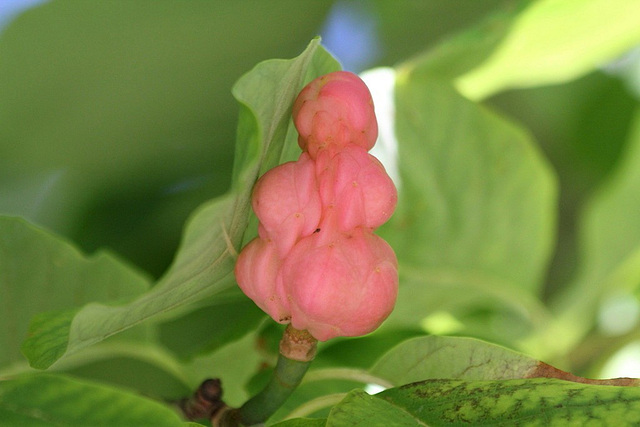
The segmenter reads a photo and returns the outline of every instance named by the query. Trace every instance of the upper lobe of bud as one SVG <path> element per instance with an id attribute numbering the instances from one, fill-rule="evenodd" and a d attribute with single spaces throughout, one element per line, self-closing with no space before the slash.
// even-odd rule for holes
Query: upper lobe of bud
<path id="1" fill-rule="evenodd" d="M 338 71 L 320 77 L 312 81 L 300 92 L 293 106 L 293 119 L 299 134 L 299 144 L 302 149 L 308 152 L 314 159 L 318 151 L 325 148 L 335 152 L 350 143 L 360 146 L 368 151 L 374 146 L 378 133 L 372 97 L 366 85 L 358 76 L 350 72 Z"/>

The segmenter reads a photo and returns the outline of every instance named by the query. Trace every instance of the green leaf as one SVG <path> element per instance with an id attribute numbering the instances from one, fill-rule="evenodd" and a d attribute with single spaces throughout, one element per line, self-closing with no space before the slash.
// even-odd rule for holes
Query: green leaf
<path id="1" fill-rule="evenodd" d="M 46 331 L 55 336 L 68 336 L 66 342 L 49 343 L 37 335 L 31 336 L 26 344 L 31 349 L 28 356 L 34 367 L 45 368 L 63 354 L 72 353 L 155 316 L 192 302 L 217 294 L 233 285 L 230 277 L 250 215 L 250 198 L 252 187 L 260 172 L 278 164 L 285 154 L 291 153 L 294 138 L 285 139 L 291 126 L 290 111 L 294 98 L 307 81 L 316 76 L 334 70 L 337 64 L 326 51 L 319 47 L 319 39 L 313 40 L 303 54 L 292 60 L 269 60 L 260 64 L 238 81 L 233 91 L 242 106 L 238 130 L 237 157 L 234 167 L 234 186 L 231 192 L 200 207 L 193 215 L 186 228 L 181 246 L 174 262 L 168 272 L 153 289 L 129 304 L 117 306 L 90 304 L 78 311 L 70 325 L 64 324 L 56 331 Z"/>
<path id="2" fill-rule="evenodd" d="M 30 319 L 38 313 L 48 310 L 63 310 L 55 316 L 56 327 L 64 327 L 70 323 L 74 308 L 91 301 L 109 302 L 130 300 L 150 288 L 148 279 L 138 271 L 108 253 L 101 252 L 89 257 L 85 256 L 69 243 L 20 219 L 0 216 L 0 304 L 3 314 L 0 318 L 0 367 L 25 360 L 20 353 L 20 344 L 27 334 Z M 39 317 L 32 324 L 30 333 L 39 334 L 39 339 L 57 352 L 60 347 L 59 336 L 48 334 L 50 329 L 56 330 L 48 320 L 47 314 Z M 25 352 L 32 351 L 27 345 Z M 42 355 L 47 359 L 53 355 Z"/>
<path id="3" fill-rule="evenodd" d="M 295 418 L 276 423 L 270 425 L 273 427 L 324 427 L 326 424 L 326 419 L 316 418 L 317 419 L 311 418 Z"/>
<path id="4" fill-rule="evenodd" d="M 423 426 L 427 425 L 415 417 L 407 410 L 396 405 L 391 404 L 384 400 L 370 395 L 361 390 L 355 390 L 350 393 L 337 405 L 332 409 L 326 423 L 327 427 L 334 426 L 338 427 L 345 426 L 353 426 L 388 425 L 413 427 L 417 425 Z"/>
<path id="5" fill-rule="evenodd" d="M 511 26 L 509 32 L 489 58 L 481 65 L 458 79 L 455 83 L 461 92 L 473 99 L 479 99 L 508 88 L 537 86 L 564 82 L 589 72 L 629 50 L 640 42 L 640 26 L 637 18 L 640 14 L 640 3 L 634 0 L 564 0 L 542 0 L 534 2 L 519 14 Z"/>
<path id="6" fill-rule="evenodd" d="M 407 340 L 392 349 L 382 357 L 378 361 L 370 370 L 373 375 L 385 379 L 397 386 L 422 380 L 444 378 L 452 379 L 481 380 L 515 379 L 528 378 L 534 374 L 539 365 L 538 361 L 532 358 L 496 345 L 470 338 L 452 337 L 426 336 Z"/>
<path id="7" fill-rule="evenodd" d="M 377 411 L 375 403 L 367 402 L 367 412 L 360 412 L 360 416 L 367 416 L 370 423 L 379 417 L 378 412 L 387 415 L 391 407 L 398 413 L 408 414 L 420 422 L 429 425 L 467 425 L 471 424 L 512 425 L 590 425 L 632 426 L 640 424 L 640 388 L 581 384 L 554 379 L 531 379 L 525 380 L 486 381 L 432 380 L 412 384 L 384 391 L 374 397 L 383 401 Z M 339 410 L 340 404 L 334 410 Z"/>
<path id="8" fill-rule="evenodd" d="M 88 426 L 183 426 L 188 424 L 182 422 L 174 410 L 151 400 L 129 392 L 60 375 L 40 374 L 0 382 L 0 426 Z"/>
<path id="9" fill-rule="evenodd" d="M 55 371 L 91 381 L 98 381 L 102 383 L 134 390 L 147 396 L 159 399 L 177 399 L 191 395 L 201 381 L 203 377 L 193 378 L 189 375 L 188 369 L 162 347 L 155 344 L 140 342 L 129 339 L 117 339 L 100 343 L 59 361 L 55 366 Z"/>
<path id="10" fill-rule="evenodd" d="M 199 354 L 213 351 L 232 341 L 239 339 L 249 331 L 257 329 L 258 325 L 267 315 L 242 293 L 238 287 L 233 287 L 224 295 L 217 295 L 209 299 L 197 304 L 195 308 L 190 307 L 188 313 L 174 319 L 159 324 L 159 341 L 182 359 L 189 359 Z"/>
<path id="11" fill-rule="evenodd" d="M 540 290 L 554 240 L 556 185 L 554 174 L 528 135 L 520 128 L 488 110 L 463 98 L 445 83 L 432 79 L 400 75 L 396 87 L 396 128 L 401 185 L 397 210 L 390 222 L 381 232 L 394 248 L 400 263 L 401 286 L 397 306 L 389 321 L 415 325 L 416 320 L 439 310 L 470 314 L 473 310 L 498 309 L 511 312 L 510 328 L 523 318 L 540 326 L 547 313 L 536 297 Z M 510 338 L 502 331 L 495 331 L 490 337 L 497 340 Z"/>

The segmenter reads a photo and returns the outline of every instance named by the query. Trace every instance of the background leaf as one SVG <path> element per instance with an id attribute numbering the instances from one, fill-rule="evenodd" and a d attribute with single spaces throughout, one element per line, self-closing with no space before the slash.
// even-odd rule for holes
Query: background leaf
<path id="1" fill-rule="evenodd" d="M 227 191 L 231 180 L 237 111 L 230 89 L 239 76 L 261 61 L 271 58 L 290 58 L 302 51 L 318 30 L 332 2 L 300 2 L 296 0 L 276 0 L 264 4 L 216 0 L 186 4 L 165 0 L 132 2 L 47 1 L 16 18 L 0 35 L 0 107 L 0 213 L 20 216 L 73 240 L 87 253 L 107 246 L 158 277 L 164 272 L 174 258 L 185 220 L 198 205 Z"/>
<path id="2" fill-rule="evenodd" d="M 519 317 L 533 323 L 544 321 L 546 314 L 537 298 L 551 252 L 554 232 L 555 179 L 548 165 L 523 131 L 507 121 L 458 95 L 444 83 L 400 74 L 396 90 L 396 126 L 401 184 L 397 211 L 388 226 L 382 228 L 381 233 L 395 249 L 400 263 L 401 284 L 398 303 L 388 323 L 404 321 L 408 326 L 436 311 L 450 311 L 457 317 L 463 312 L 467 316 L 500 306 L 501 316 L 509 327 L 491 330 L 491 319 L 486 320 L 476 330 L 499 342 L 508 342 L 507 329 L 516 336 L 527 332 L 513 327 Z M 477 318 L 469 324 L 478 324 Z"/>
<path id="3" fill-rule="evenodd" d="M 175 411 L 154 401 L 138 396 L 133 393 L 59 375 L 39 374 L 0 382 L 0 426 L 48 426 L 52 425 L 77 426 L 107 426 L 124 425 L 185 426 Z"/>
<path id="4" fill-rule="evenodd" d="M 478 22 L 461 29 L 425 50 L 421 47 L 418 54 L 413 53 L 407 61 L 406 57 L 397 67 L 403 72 L 409 72 L 414 76 L 428 77 L 432 78 L 435 76 L 439 78 L 453 81 L 457 78 L 477 68 L 499 47 L 505 36 L 507 36 L 515 19 L 525 6 L 527 1 L 516 2 L 517 7 L 512 4 L 487 14 Z"/>
<path id="5" fill-rule="evenodd" d="M 554 302 L 555 309 L 561 314 L 556 326 L 548 332 L 544 342 L 553 343 L 548 349 L 551 355 L 561 354 L 576 345 L 589 331 L 593 323 L 588 320 L 596 318 L 601 305 L 609 299 L 616 296 L 637 301 L 637 294 L 640 283 L 640 222 L 638 216 L 640 205 L 637 195 L 640 190 L 640 117 L 637 113 L 621 161 L 606 182 L 595 194 L 585 209 L 580 226 L 582 255 L 575 279 Z M 555 332 L 562 332 L 563 339 L 555 343 L 552 338 Z M 631 330 L 634 326 L 630 326 L 621 330 Z"/>

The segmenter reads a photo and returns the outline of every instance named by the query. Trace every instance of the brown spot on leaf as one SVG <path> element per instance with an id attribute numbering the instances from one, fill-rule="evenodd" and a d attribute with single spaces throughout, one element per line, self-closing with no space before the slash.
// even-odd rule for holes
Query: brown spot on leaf
<path id="1" fill-rule="evenodd" d="M 640 386 L 640 379 L 634 378 L 593 379 L 577 376 L 561 370 L 543 362 L 538 362 L 537 367 L 524 377 L 527 378 L 553 378 L 585 384 L 600 385 L 625 386 Z"/>

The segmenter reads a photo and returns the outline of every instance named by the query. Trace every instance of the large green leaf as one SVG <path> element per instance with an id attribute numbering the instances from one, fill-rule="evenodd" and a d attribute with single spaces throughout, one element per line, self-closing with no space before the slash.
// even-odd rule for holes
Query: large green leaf
<path id="1" fill-rule="evenodd" d="M 314 40 L 302 55 L 292 60 L 271 60 L 261 63 L 238 81 L 233 90 L 234 95 L 242 107 L 240 114 L 233 189 L 225 196 L 207 203 L 196 211 L 186 227 L 181 247 L 171 268 L 153 289 L 131 303 L 119 306 L 96 304 L 87 305 L 71 317 L 69 313 L 49 314 L 37 320 L 38 329 L 25 343 L 25 353 L 34 367 L 46 368 L 64 353 L 72 353 L 152 317 L 225 290 L 234 283 L 227 278 L 232 273 L 236 254 L 240 247 L 250 214 L 250 197 L 252 186 L 260 173 L 280 163 L 286 156 L 290 156 L 296 143 L 291 127 L 290 113 L 293 100 L 304 84 L 315 76 L 335 70 L 338 66 L 334 59 L 323 49 L 319 47 L 319 40 Z M 58 337 L 53 343 L 48 337 Z"/>
<path id="2" fill-rule="evenodd" d="M 474 99 L 482 98 L 507 88 L 533 86 L 564 82 L 589 72 L 629 50 L 640 42 L 640 3 L 634 0 L 541 0 L 532 3 L 517 16 L 505 37 L 484 63 L 459 78 L 456 83 L 461 92 Z"/>
<path id="3" fill-rule="evenodd" d="M 23 426 L 27 427 L 36 426 L 138 426 L 185 426 L 190 424 L 181 421 L 176 411 L 159 403 L 129 392 L 60 375 L 40 374 L 0 382 L 0 426 Z"/>
<path id="4" fill-rule="evenodd" d="M 387 390 L 374 396 L 368 396 L 363 391 L 355 390 L 333 409 L 327 421 L 327 425 L 374 425 L 379 419 L 388 420 L 395 425 L 588 425 L 632 426 L 640 423 L 640 389 L 636 387 L 618 387 L 580 384 L 553 379 L 531 379 L 527 380 L 482 381 L 444 380 L 429 380 Z M 391 422 L 396 416 L 401 424 Z"/>
<path id="5" fill-rule="evenodd" d="M 38 313 L 49 310 L 72 310 L 89 302 L 121 302 L 130 300 L 149 289 L 149 281 L 147 277 L 108 253 L 101 252 L 89 257 L 84 256 L 72 245 L 18 218 L 0 217 L 0 303 L 2 314 L 0 318 L 0 367 L 25 360 L 20 353 L 20 344 L 27 334 L 30 319 Z M 68 319 L 63 313 L 60 318 L 62 324 Z M 46 340 L 55 340 L 57 337 L 47 336 Z"/>
<path id="6" fill-rule="evenodd" d="M 475 309 L 498 308 L 511 310 L 535 323 L 545 319 L 545 312 L 537 298 L 552 249 L 554 235 L 556 184 L 552 171 L 527 134 L 520 128 L 488 110 L 465 99 L 442 81 L 400 73 L 396 89 L 396 129 L 401 180 L 398 208 L 389 225 L 380 231 L 396 250 L 400 265 L 401 284 L 397 306 L 390 319 L 411 325 L 436 310 L 459 311 L 466 315 Z M 491 339 L 509 338 L 496 330 Z"/>

